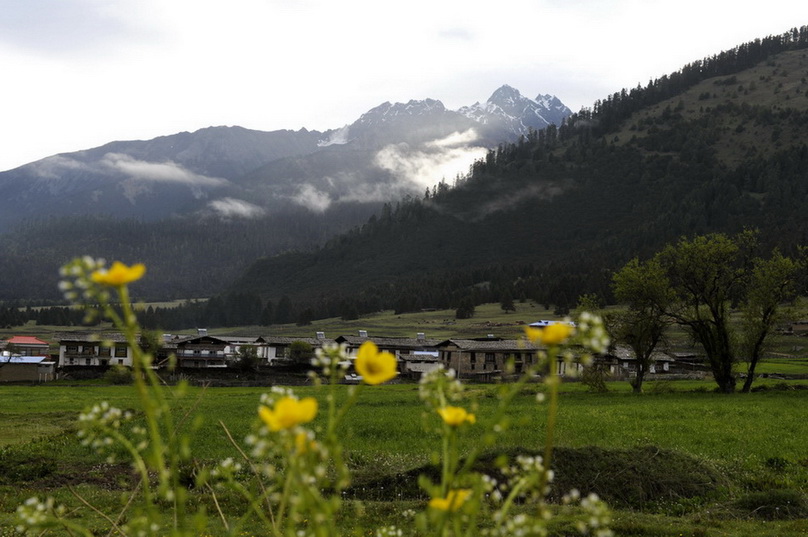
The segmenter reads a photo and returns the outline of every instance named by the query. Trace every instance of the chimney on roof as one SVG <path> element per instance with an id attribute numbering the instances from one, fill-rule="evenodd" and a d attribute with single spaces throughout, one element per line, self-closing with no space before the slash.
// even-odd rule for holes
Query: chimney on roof
<path id="1" fill-rule="evenodd" d="M 359 330 L 359 337 L 367 338 L 368 336 L 368 334 L 367 330 Z"/>
<path id="2" fill-rule="evenodd" d="M 425 341 L 425 333 L 423 332 L 418 332 L 417 335 L 417 341 Z"/>
<path id="3" fill-rule="evenodd" d="M 316 333 L 316 339 L 321 340 L 325 339 L 325 335 L 324 332 L 319 331 L 317 332 Z"/>
<path id="4" fill-rule="evenodd" d="M 199 328 L 198 331 L 198 336 L 202 337 L 203 336 L 207 336 L 207 329 L 205 328 Z"/>
<path id="5" fill-rule="evenodd" d="M 488 333 L 490 334 L 487 334 L 487 337 L 491 339 L 495 338 L 495 336 L 496 335 Z"/>

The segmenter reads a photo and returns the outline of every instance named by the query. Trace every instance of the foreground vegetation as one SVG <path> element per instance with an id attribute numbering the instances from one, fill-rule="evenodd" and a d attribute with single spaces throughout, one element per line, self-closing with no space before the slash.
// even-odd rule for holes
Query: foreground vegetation
<path id="1" fill-rule="evenodd" d="M 632 396 L 627 383 L 615 383 L 608 394 L 589 394 L 580 383 L 563 384 L 557 435 L 557 485 L 560 492 L 577 486 L 582 492 L 596 491 L 616 508 L 613 526 L 617 534 L 652 535 L 801 535 L 808 530 L 808 460 L 803 446 L 808 430 L 803 409 L 808 401 L 808 391 L 797 384 L 762 383 L 759 392 L 729 396 L 714 393 L 709 382 L 652 383 L 647 396 Z M 115 512 L 132 481 L 126 464 L 109 464 L 78 441 L 74 418 L 85 406 L 102 399 L 119 408 L 135 408 L 135 395 L 129 387 L 81 386 L 1 387 L 0 395 L 5 403 L 0 415 L 2 451 L 0 475 L 0 526 L 14 525 L 14 509 L 27 498 L 45 491 L 76 509 L 74 515 L 99 528 L 104 522 L 71 495 L 71 488 L 101 507 Z M 438 434 L 422 432 L 426 414 L 415 385 L 399 384 L 368 389 L 341 428 L 346 458 L 355 480 L 346 492 L 350 517 L 341 521 L 346 532 L 401 522 L 404 511 L 424 505 L 426 498 L 412 479 L 418 473 L 428 473 L 435 458 Z M 241 445 L 257 419 L 256 410 L 263 389 L 192 389 L 184 403 L 204 418 L 192 435 L 198 464 L 219 461 L 234 454 L 222 422 Z M 543 416 L 535 411 L 535 393 L 541 385 L 529 385 L 513 401 L 510 426 L 490 452 L 538 452 L 543 446 Z M 496 408 L 499 386 L 477 385 L 467 388 L 479 421 L 490 419 Z M 467 453 L 480 439 L 468 435 L 461 439 L 461 451 Z M 324 398 L 316 388 L 303 388 L 298 395 Z M 198 491 L 191 493 L 197 501 L 209 501 Z M 240 509 L 235 498 L 229 498 L 234 513 Z M 340 398 L 348 388 L 340 387 Z"/>

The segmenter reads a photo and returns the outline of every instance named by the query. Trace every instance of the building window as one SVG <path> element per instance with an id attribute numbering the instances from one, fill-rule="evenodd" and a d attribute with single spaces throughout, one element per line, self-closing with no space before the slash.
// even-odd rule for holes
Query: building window
<path id="1" fill-rule="evenodd" d="M 127 347 L 122 345 L 115 347 L 115 356 L 118 357 L 126 357 L 127 355 Z"/>
<path id="2" fill-rule="evenodd" d="M 85 361 L 85 365 L 89 366 L 92 365 L 92 359 L 90 358 L 86 358 Z"/>
<path id="3" fill-rule="evenodd" d="M 99 347 L 99 355 L 102 356 L 111 356 L 111 348 L 109 347 Z"/>
<path id="4" fill-rule="evenodd" d="M 67 352 L 72 353 L 77 353 L 78 351 L 78 346 L 76 345 L 68 345 L 66 348 Z"/>
<path id="5" fill-rule="evenodd" d="M 487 364 L 496 365 L 496 358 L 494 353 L 485 353 L 485 363 Z"/>
<path id="6" fill-rule="evenodd" d="M 118 359 L 117 362 L 119 365 L 123 365 L 124 361 L 123 359 Z"/>

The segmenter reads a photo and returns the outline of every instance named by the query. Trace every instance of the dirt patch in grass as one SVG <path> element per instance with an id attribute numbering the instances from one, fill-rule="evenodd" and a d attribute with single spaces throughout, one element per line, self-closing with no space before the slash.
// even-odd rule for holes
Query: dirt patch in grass
<path id="1" fill-rule="evenodd" d="M 583 494 L 594 492 L 614 507 L 634 509 L 652 509 L 661 502 L 708 497 L 718 488 L 728 484 L 726 478 L 704 461 L 680 452 L 648 446 L 628 449 L 605 449 L 596 447 L 576 448 L 559 448 L 554 451 L 553 467 L 555 475 L 550 501 L 557 500 L 566 492 L 576 488 Z M 355 483 L 346 493 L 346 497 L 366 500 L 389 499 L 426 499 L 425 492 L 418 487 L 418 477 L 424 475 L 436 483 L 440 478 L 440 467 L 428 465 L 405 472 Z M 500 479 L 501 474 L 498 463 L 499 455 L 482 456 L 475 466 L 475 470 Z M 506 453 L 509 460 L 513 460 L 518 453 Z M 541 455 L 536 452 L 520 452 L 525 455 Z"/>

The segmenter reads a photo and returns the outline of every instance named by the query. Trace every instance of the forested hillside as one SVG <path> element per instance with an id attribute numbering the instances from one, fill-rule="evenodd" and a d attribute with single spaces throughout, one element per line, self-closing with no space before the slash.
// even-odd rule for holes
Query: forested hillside
<path id="1" fill-rule="evenodd" d="M 765 247 L 778 246 L 787 253 L 806 242 L 808 177 L 808 27 L 760 40 L 688 65 L 680 71 L 631 90 L 623 90 L 572 116 L 561 128 L 550 127 L 487 154 L 456 187 L 436 189 L 419 198 L 388 205 L 362 227 L 336 239 L 313 254 L 269 258 L 255 263 L 233 290 L 277 301 L 284 295 L 316 316 L 393 307 L 401 311 L 430 307 L 458 307 L 461 303 L 499 300 L 501 296 L 528 297 L 566 309 L 581 293 L 594 292 L 608 299 L 611 272 L 632 257 L 647 255 L 679 236 L 718 231 L 734 232 L 747 227 L 759 228 Z"/>
<path id="2" fill-rule="evenodd" d="M 323 213 L 285 211 L 253 219 L 223 219 L 212 217 L 180 217 L 152 222 L 145 222 L 131 219 L 119 220 L 109 216 L 64 217 L 21 225 L 16 233 L 0 235 L 0 265 L 0 273 L 7 276 L 0 279 L 0 300 L 11 300 L 26 297 L 40 304 L 63 299 L 56 285 L 59 277 L 57 268 L 79 254 L 97 257 L 147 263 L 150 276 L 138 284 L 136 291 L 139 298 L 163 301 L 178 298 L 208 297 L 219 292 L 257 258 L 278 252 L 301 251 L 322 243 L 335 234 L 350 229 L 361 215 L 370 215 L 381 204 L 340 204 Z"/>

